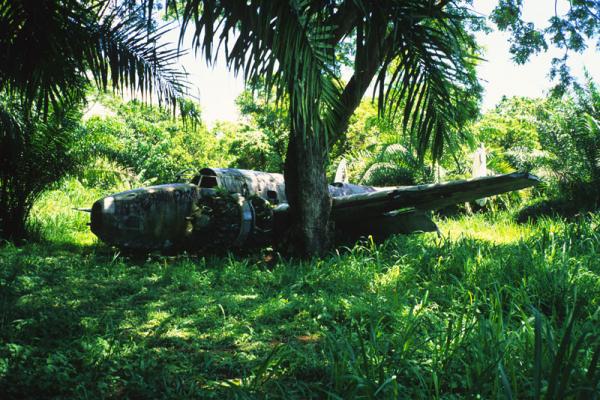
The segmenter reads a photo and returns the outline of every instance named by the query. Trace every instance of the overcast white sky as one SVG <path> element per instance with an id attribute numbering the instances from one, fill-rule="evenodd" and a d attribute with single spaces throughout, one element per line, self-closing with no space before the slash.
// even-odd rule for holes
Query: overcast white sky
<path id="1" fill-rule="evenodd" d="M 519 66 L 511 61 L 509 51 L 508 34 L 495 31 L 488 35 L 478 33 L 478 40 L 486 50 L 485 57 L 487 61 L 478 66 L 478 72 L 485 91 L 483 99 L 483 110 L 491 108 L 504 96 L 520 96 L 541 97 L 553 86 L 548 77 L 552 58 L 563 54 L 563 50 L 551 49 L 546 53 L 532 57 L 527 64 Z M 214 67 L 207 67 L 203 57 L 196 58 L 192 52 L 181 59 L 181 63 L 190 75 L 190 80 L 193 86 L 192 94 L 199 96 L 204 120 L 210 127 L 218 120 L 235 121 L 239 116 L 235 103 L 235 99 L 243 89 L 243 81 L 240 76 L 236 77 L 225 66 L 223 61 L 219 60 Z M 588 49 L 582 54 L 571 53 L 569 63 L 572 73 L 577 77 L 583 77 L 584 66 L 589 71 L 596 81 L 600 81 L 600 54 L 596 49 L 594 43 L 590 43 Z M 524 0 L 523 18 L 540 26 L 545 26 L 546 22 L 554 13 L 554 0 Z M 489 0 L 475 0 L 473 9 L 483 15 L 488 16 L 497 1 Z M 567 0 L 561 0 L 563 8 L 567 5 Z M 174 32 L 171 40 L 175 41 L 178 35 Z"/>

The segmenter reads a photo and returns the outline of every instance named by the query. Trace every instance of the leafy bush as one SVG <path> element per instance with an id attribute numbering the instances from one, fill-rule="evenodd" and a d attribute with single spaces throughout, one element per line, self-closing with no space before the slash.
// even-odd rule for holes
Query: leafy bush
<path id="1" fill-rule="evenodd" d="M 546 187 L 546 199 L 539 200 L 522 211 L 519 215 L 520 220 L 536 218 L 540 215 L 557 214 L 567 216 L 573 216 L 581 212 L 598 208 L 600 201 L 600 94 L 594 82 L 588 78 L 587 86 L 577 90 L 574 96 L 561 99 L 549 99 L 544 106 L 539 108 L 537 124 L 541 146 L 548 154 L 543 160 L 546 173 L 546 180 L 550 182 Z"/>
<path id="2" fill-rule="evenodd" d="M 160 108 L 143 104 L 138 101 L 121 102 L 115 99 L 107 99 L 106 97 L 101 100 L 106 103 L 112 113 L 102 116 L 91 116 L 85 123 L 88 133 L 83 146 L 94 164 L 96 157 L 101 156 L 125 169 L 129 170 L 141 180 L 147 183 L 163 183 L 175 180 L 178 172 L 189 168 L 199 169 L 208 165 L 215 155 L 216 140 L 199 121 L 200 116 L 197 107 L 187 104 L 184 115 L 193 119 L 189 121 L 180 116 L 175 117 Z"/>
<path id="3" fill-rule="evenodd" d="M 476 140 L 483 142 L 490 150 L 488 161 L 489 168 L 496 172 L 507 172 L 515 170 L 531 171 L 543 179 L 544 183 L 532 191 L 535 195 L 532 203 L 518 215 L 519 220 L 524 220 L 542 215 L 555 214 L 574 216 L 579 212 L 596 208 L 600 203 L 600 94 L 594 82 L 589 77 L 586 85 L 561 98 L 551 98 L 537 100 L 522 98 L 506 98 L 494 109 L 486 113 L 470 128 Z"/>
<path id="4" fill-rule="evenodd" d="M 488 168 L 497 173 L 505 173 L 520 170 L 532 171 L 540 166 L 540 156 L 542 156 L 538 135 L 537 123 L 537 108 L 544 101 L 520 97 L 504 98 L 495 108 L 485 113 L 473 124 L 469 128 L 475 140 L 485 146 L 488 151 Z"/>
<path id="5" fill-rule="evenodd" d="M 117 190 L 121 189 L 126 190 L 137 187 L 150 185 L 155 179 L 144 181 L 140 175 L 135 173 L 132 169 L 126 168 L 104 156 L 99 156 L 88 162 L 88 164 L 77 173 L 77 177 L 81 184 L 88 188 L 94 188 L 102 190 Z"/>
<path id="6" fill-rule="evenodd" d="M 362 176 L 361 182 L 369 185 L 380 186 L 393 186 L 412 185 L 432 182 L 434 177 L 432 168 L 425 165 L 412 153 L 403 146 L 399 144 L 388 144 L 382 146 L 379 152 L 367 165 L 367 167 Z"/>
<path id="7" fill-rule="evenodd" d="M 477 140 L 492 148 L 500 148 L 504 150 L 508 150 L 514 148 L 523 148 L 534 149 L 539 148 L 539 143 L 536 122 L 536 111 L 541 101 L 522 97 L 514 97 L 508 98 L 504 97 L 496 107 L 486 113 L 476 122 L 472 128 L 476 133 Z"/>
<path id="8" fill-rule="evenodd" d="M 329 167 L 329 175 L 333 176 L 339 163 L 343 158 L 347 163 L 347 173 L 350 182 L 379 186 L 400 185 L 407 185 L 419 183 L 432 182 L 435 178 L 434 170 L 445 173 L 445 168 L 434 168 L 429 158 L 419 159 L 414 150 L 418 146 L 408 135 L 403 133 L 402 122 L 387 115 L 379 116 L 376 104 L 368 100 L 363 100 L 350 119 L 346 135 L 334 144 L 330 154 L 332 161 Z M 448 153 L 443 156 L 436 165 L 450 165 L 454 163 L 453 157 Z"/>
<path id="9" fill-rule="evenodd" d="M 69 176 L 54 185 L 53 189 L 43 192 L 36 201 L 32 208 L 28 222 L 28 230 L 35 242 L 50 243 L 62 243 L 68 246 L 75 246 L 91 244 L 97 242 L 97 238 L 91 234 L 89 225 L 90 219 L 89 213 L 76 210 L 76 208 L 90 208 L 94 201 L 116 191 L 131 189 L 130 185 L 123 185 L 123 182 L 116 182 L 115 186 L 100 187 L 92 188 L 73 176 Z"/>
<path id="10" fill-rule="evenodd" d="M 576 194 L 572 189 L 581 186 L 596 186 L 600 181 L 600 101 L 598 101 L 598 88 L 590 81 L 587 90 L 582 90 L 577 93 L 578 98 L 562 100 L 550 100 L 547 107 L 541 110 L 538 126 L 540 131 L 540 141 L 542 145 L 551 155 L 548 162 L 553 172 L 568 195 Z M 596 98 L 596 102 L 589 111 L 582 107 L 582 103 L 593 99 Z"/>
<path id="11" fill-rule="evenodd" d="M 282 172 L 284 168 L 284 161 L 287 149 L 289 128 L 288 102 L 283 98 L 278 103 L 274 101 L 274 95 L 268 96 L 263 85 L 255 85 L 254 90 L 246 90 L 236 99 L 236 103 L 243 117 L 241 122 L 237 128 L 229 133 L 228 151 L 234 158 L 231 165 L 241 168 L 262 170 L 270 172 Z"/>

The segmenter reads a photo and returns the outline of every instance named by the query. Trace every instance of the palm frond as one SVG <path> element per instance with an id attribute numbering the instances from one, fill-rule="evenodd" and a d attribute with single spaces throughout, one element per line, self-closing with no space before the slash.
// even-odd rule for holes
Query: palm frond
<path id="1" fill-rule="evenodd" d="M 86 2 L 75 0 L 40 0 L 35 2 L 23 0 L 0 0 L 0 75 L 0 90 L 18 93 L 28 105 L 41 104 L 46 109 L 52 104 L 57 105 L 74 94 L 81 96 L 84 84 L 89 81 L 88 70 L 98 85 L 105 88 L 111 82 L 113 88 L 121 90 L 126 87 L 144 94 L 156 94 L 159 99 L 173 103 L 184 91 L 184 75 L 173 67 L 177 52 L 157 43 L 164 34 L 166 29 L 148 29 L 147 22 L 141 13 L 116 7 L 108 0 Z"/>
<path id="2" fill-rule="evenodd" d="M 16 113 L 12 111 L 5 105 L 3 100 L 0 95 L 0 144 L 5 140 L 15 140 L 18 138 L 22 137 L 22 133 L 24 130 L 24 122 L 20 119 Z M 6 148 L 4 145 L 2 148 Z"/>
<path id="3" fill-rule="evenodd" d="M 375 91 L 378 95 L 380 112 L 393 116 L 400 113 L 403 129 L 416 138 L 416 148 L 420 157 L 431 147 L 434 158 L 440 157 L 442 146 L 466 117 L 462 99 L 478 89 L 473 67 L 476 49 L 473 38 L 466 33 L 464 20 L 470 15 L 453 0 L 437 2 L 422 0 L 349 1 L 303 0 L 272 1 L 268 0 L 190 0 L 182 2 L 167 0 L 167 5 L 176 11 L 182 21 L 181 39 L 188 28 L 194 30 L 193 43 L 197 51 L 201 50 L 210 64 L 220 51 L 224 51 L 229 66 L 237 73 L 242 73 L 247 83 L 263 78 L 268 88 L 275 87 L 280 97 L 284 92 L 289 94 L 292 128 L 308 134 L 334 134 L 334 139 L 346 129 L 348 120 L 369 84 L 372 76 L 376 76 Z M 340 69 L 335 59 L 335 48 L 343 38 L 355 35 L 355 74 L 345 87 L 335 78 Z M 353 23 L 340 24 L 340 16 L 348 17 Z"/>
<path id="4" fill-rule="evenodd" d="M 51 185 L 55 183 L 76 167 L 80 157 L 73 150 L 78 139 L 78 125 L 80 118 L 79 110 L 71 108 L 59 110 L 53 109 L 46 115 L 33 109 L 27 117 L 21 100 L 0 94 L 0 158 L 0 237 L 18 240 L 25 236 L 25 224 L 29 211 L 39 195 Z"/>
<path id="5" fill-rule="evenodd" d="M 212 62 L 220 50 L 224 51 L 227 62 L 235 73 L 242 73 L 248 83 L 263 78 L 268 91 L 274 86 L 278 95 L 288 94 L 293 117 L 292 124 L 302 132 L 316 135 L 326 134 L 333 128 L 320 117 L 325 111 L 339 108 L 339 85 L 331 68 L 333 61 L 330 40 L 334 26 L 325 25 L 325 10 L 311 1 L 229 0 L 220 1 L 210 0 L 193 0 L 186 2 L 180 14 L 182 21 L 182 37 L 188 26 L 194 25 L 193 43 L 196 49 L 201 49 L 208 62 Z M 176 7 L 176 1 L 167 1 L 169 6 Z M 310 128 L 311 132 L 306 132 L 302 127 Z"/>
<path id="6" fill-rule="evenodd" d="M 99 23 L 93 22 L 85 29 L 91 33 L 90 38 L 96 46 L 87 55 L 87 62 L 98 67 L 90 69 L 97 83 L 105 89 L 109 83 L 107 79 L 110 72 L 110 83 L 114 89 L 122 90 L 126 87 L 143 95 L 156 93 L 159 104 L 170 102 L 171 107 L 175 109 L 175 102 L 186 90 L 185 82 L 186 74 L 178 68 L 176 63 L 180 53 L 176 48 L 172 48 L 166 43 L 159 44 L 161 37 L 171 29 L 172 25 L 166 25 L 157 29 L 151 28 L 148 32 L 148 25 L 138 13 L 124 14 L 123 9 L 116 9 L 104 16 Z"/>
<path id="7" fill-rule="evenodd" d="M 401 111 L 402 129 L 416 139 L 416 150 L 421 159 L 427 150 L 431 148 L 433 159 L 440 158 L 443 144 L 450 139 L 449 133 L 464 121 L 463 102 L 460 97 L 467 98 L 469 93 L 477 92 L 478 86 L 474 72 L 473 65 L 476 60 L 476 46 L 472 38 L 466 34 L 462 24 L 464 16 L 445 2 L 435 3 L 415 0 L 411 1 L 389 1 L 389 11 L 394 22 L 388 37 L 388 53 L 376 79 L 374 94 L 378 94 L 378 104 L 381 113 L 393 118 Z"/>
<path id="8" fill-rule="evenodd" d="M 398 143 L 388 143 L 380 146 L 377 152 L 369 157 L 371 160 L 364 168 L 359 181 L 364 184 L 379 186 L 387 186 L 410 185 L 432 182 L 433 178 L 433 173 L 432 169 L 422 164 L 418 158 L 418 156 L 405 147 Z"/>

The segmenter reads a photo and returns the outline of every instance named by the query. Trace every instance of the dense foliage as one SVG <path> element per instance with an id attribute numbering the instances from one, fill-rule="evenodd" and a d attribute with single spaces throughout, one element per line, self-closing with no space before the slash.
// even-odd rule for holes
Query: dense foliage
<path id="1" fill-rule="evenodd" d="M 136 102 L 122 102 L 102 95 L 103 115 L 91 115 L 85 122 L 86 131 L 77 131 L 78 145 L 68 145 L 88 163 L 39 197 L 32 211 L 31 223 L 46 242 L 0 248 L 0 390 L 7 398 L 80 397 L 329 398 L 412 398 L 479 397 L 588 398 L 598 389 L 600 268 L 595 252 L 600 245 L 598 214 L 579 215 L 575 220 L 548 219 L 517 226 L 509 212 L 494 212 L 438 221 L 442 234 L 396 237 L 379 246 L 367 241 L 316 261 L 285 260 L 269 251 L 244 257 L 179 256 L 130 259 L 96 242 L 87 225 L 88 216 L 74 211 L 111 192 L 146 183 L 169 180 L 179 168 L 197 168 L 215 162 L 220 166 L 249 166 L 255 153 L 273 157 L 259 162 L 278 159 L 274 148 L 283 116 L 249 92 L 238 101 L 244 116 L 239 124 L 218 124 L 210 131 L 201 124 L 191 125 L 158 109 Z M 595 165 L 585 161 L 598 132 L 580 122 L 596 118 L 598 92 L 591 82 L 587 88 L 563 99 L 506 99 L 469 128 L 475 145 L 482 141 L 490 147 L 493 167 L 512 169 L 525 164 L 544 175 L 549 186 L 535 194 L 540 199 L 571 193 L 563 183 L 578 180 L 591 189 Z M 420 165 L 408 138 L 395 123 L 377 117 L 377 108 L 365 101 L 351 122 L 346 144 L 351 178 L 383 184 L 434 181 L 436 169 Z M 456 164 L 469 165 L 469 146 L 438 163 L 447 175 Z M 525 154 L 540 151 L 539 160 L 514 156 L 521 146 Z M 53 116 L 39 126 L 52 126 Z M 557 139 L 557 147 L 545 143 Z"/>
<path id="2" fill-rule="evenodd" d="M 183 74 L 173 67 L 178 51 L 156 43 L 167 30 L 159 30 L 147 21 L 140 9 L 124 3 L 101 0 L 84 1 L 72 0 L 0 0 L 0 134 L 2 163 L 0 174 L 0 238 L 20 241 L 26 236 L 25 221 L 34 199 L 51 184 L 59 180 L 74 164 L 71 152 L 75 149 L 72 125 L 79 122 L 72 118 L 71 109 L 81 106 L 84 102 L 87 85 L 91 83 L 104 89 L 111 85 L 114 90 L 127 88 L 142 95 L 156 95 L 159 101 L 174 107 L 175 101 L 184 91 Z"/>
<path id="3" fill-rule="evenodd" d="M 584 86 L 580 87 L 561 97 L 554 96 L 543 99 L 511 98 L 505 99 L 494 109 L 486 113 L 470 127 L 471 133 L 477 141 L 485 144 L 490 149 L 489 165 L 494 172 L 506 172 L 517 169 L 531 171 L 544 179 L 545 183 L 535 200 L 537 204 L 525 211 L 522 217 L 534 216 L 540 213 L 557 213 L 571 216 L 583 210 L 597 209 L 600 199 L 600 131 L 599 127 L 600 115 L 600 95 L 596 84 L 589 77 Z"/>
<path id="4" fill-rule="evenodd" d="M 271 172 L 282 172 L 284 168 L 284 163 L 288 142 L 289 116 L 287 102 L 282 99 L 278 102 L 273 101 L 273 95 L 267 92 L 263 85 L 259 85 L 251 90 L 244 91 L 237 99 L 236 103 L 240 112 L 244 117 L 236 138 L 231 142 L 230 152 L 236 152 L 236 160 L 233 162 L 241 168 L 265 170 Z"/>
<path id="5" fill-rule="evenodd" d="M 157 43 L 164 32 L 154 18 L 158 2 L 143 0 L 0 0 L 0 394 L 2 398 L 483 398 L 584 399 L 600 397 L 600 215 L 600 90 L 590 78 L 583 86 L 571 86 L 565 59 L 555 60 L 552 74 L 561 78 L 552 98 L 504 98 L 495 108 L 478 116 L 479 87 L 474 72 L 479 51 L 470 30 L 482 29 L 482 21 L 466 6 L 472 2 L 411 0 L 375 1 L 166 0 L 168 17 L 177 18 L 209 60 L 222 48 L 230 67 L 244 74 L 249 86 L 237 101 L 242 119 L 204 126 L 197 103 L 179 98 L 182 75 L 172 69 L 177 52 Z M 329 208 L 325 175 L 331 181 L 339 162 L 347 163 L 350 182 L 377 185 L 408 185 L 471 177 L 472 153 L 481 144 L 488 150 L 488 167 L 493 174 L 527 169 L 545 182 L 537 188 L 496 197 L 472 215 L 434 216 L 441 232 L 414 236 L 394 236 L 379 246 L 369 237 L 349 248 L 339 248 L 311 261 L 288 258 L 268 248 L 248 254 L 199 254 L 127 256 L 98 242 L 89 229 L 89 214 L 74 211 L 108 194 L 144 185 L 186 180 L 201 167 L 235 167 L 288 173 L 289 198 L 302 197 L 302 212 Z M 510 30 L 514 60 L 522 62 L 551 43 L 578 52 L 600 31 L 598 1 L 574 0 L 542 30 L 521 19 L 522 0 L 500 0 L 491 18 L 502 30 Z M 123 100 L 105 93 L 90 95 L 89 84 L 144 95 L 155 93 L 170 109 L 159 108 L 151 101 Z M 318 232 L 327 222 L 327 214 L 315 213 L 305 221 L 304 226 Z M 362 98 L 373 80 L 378 103 Z M 328 249 L 325 236 L 313 236 L 321 250 Z M 343 67 L 354 73 L 343 81 Z"/>
<path id="6" fill-rule="evenodd" d="M 201 121 L 197 105 L 193 106 L 195 110 L 195 120 L 186 120 L 179 116 L 175 117 L 162 109 L 135 101 L 123 102 L 115 98 L 101 96 L 98 100 L 104 110 L 103 115 L 91 115 L 86 122 L 87 135 L 81 145 L 91 161 L 96 162 L 97 157 L 102 157 L 124 168 L 128 169 L 144 183 L 166 183 L 178 180 L 177 173 L 188 170 L 187 176 L 205 166 L 220 163 L 226 164 L 227 160 L 222 159 L 217 140 L 208 131 Z M 87 175 L 87 181 L 90 186 L 95 186 L 92 176 L 83 170 L 81 175 Z"/>
<path id="7" fill-rule="evenodd" d="M 540 146 L 551 155 L 549 162 L 551 168 L 568 195 L 573 196 L 580 190 L 584 190 L 588 193 L 580 193 L 581 196 L 591 196 L 590 204 L 600 201 L 600 138 L 600 92 L 594 82 L 589 81 L 586 87 L 579 89 L 574 97 L 565 99 L 561 101 L 554 99 L 549 100 L 546 107 L 542 109 L 539 118 Z M 586 186 L 593 191 L 585 190 Z"/>

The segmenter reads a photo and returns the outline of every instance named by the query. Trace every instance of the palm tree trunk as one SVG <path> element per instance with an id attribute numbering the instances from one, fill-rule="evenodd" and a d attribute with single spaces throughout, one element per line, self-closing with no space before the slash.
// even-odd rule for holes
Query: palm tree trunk
<path id="1" fill-rule="evenodd" d="M 288 237 L 284 241 L 284 245 L 292 254 L 304 257 L 322 255 L 333 245 L 333 230 L 329 221 L 331 203 L 325 171 L 326 161 L 325 147 L 321 142 L 323 137 L 306 135 L 292 130 L 290 137 L 285 164 L 284 173 L 286 184 L 286 191 L 291 213 L 291 226 Z"/>

